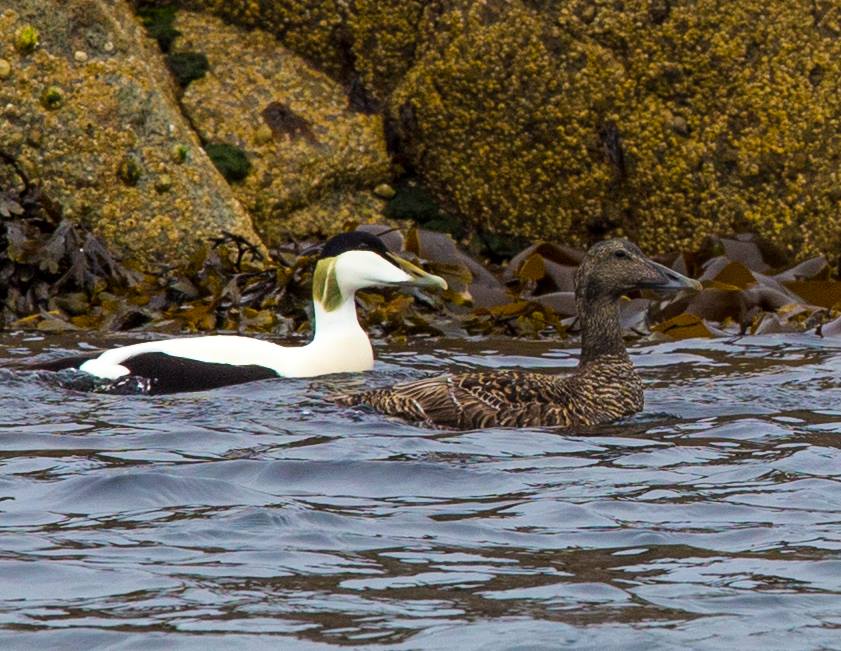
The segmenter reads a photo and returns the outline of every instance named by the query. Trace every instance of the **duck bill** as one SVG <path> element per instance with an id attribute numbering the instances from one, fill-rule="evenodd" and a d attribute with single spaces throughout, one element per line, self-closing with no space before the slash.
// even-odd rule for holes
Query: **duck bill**
<path id="1" fill-rule="evenodd" d="M 656 278 L 643 284 L 643 288 L 662 291 L 676 291 L 686 289 L 698 291 L 702 290 L 702 284 L 698 281 L 683 275 L 665 266 L 649 260 L 646 260 L 656 275 Z"/>
<path id="2" fill-rule="evenodd" d="M 447 282 L 439 276 L 427 272 L 407 260 L 391 253 L 387 253 L 388 259 L 397 266 L 410 277 L 406 280 L 397 284 L 413 285 L 421 287 L 434 288 L 445 290 L 447 289 Z"/>

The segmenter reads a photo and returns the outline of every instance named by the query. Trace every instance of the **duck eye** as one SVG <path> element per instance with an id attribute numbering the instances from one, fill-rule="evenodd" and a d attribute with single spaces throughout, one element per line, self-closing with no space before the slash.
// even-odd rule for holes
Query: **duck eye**
<path id="1" fill-rule="evenodd" d="M 621 249 L 614 252 L 614 257 L 620 259 L 625 259 L 629 258 L 629 256 L 627 252 Z"/>

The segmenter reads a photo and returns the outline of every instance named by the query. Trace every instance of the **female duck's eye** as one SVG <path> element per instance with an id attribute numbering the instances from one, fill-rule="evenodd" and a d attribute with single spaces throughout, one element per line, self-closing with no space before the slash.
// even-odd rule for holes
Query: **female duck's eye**
<path id="1" fill-rule="evenodd" d="M 614 252 L 614 257 L 617 258 L 621 259 L 625 259 L 629 257 L 627 253 L 623 250 L 618 250 Z"/>

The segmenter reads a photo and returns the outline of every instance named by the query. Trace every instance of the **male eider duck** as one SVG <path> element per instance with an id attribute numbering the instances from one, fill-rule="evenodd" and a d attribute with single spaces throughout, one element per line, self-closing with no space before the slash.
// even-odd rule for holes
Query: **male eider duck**
<path id="1" fill-rule="evenodd" d="M 313 275 L 314 336 L 307 345 L 287 348 L 267 341 L 242 336 L 222 335 L 187 337 L 140 343 L 108 350 L 94 357 L 77 357 L 59 360 L 35 367 L 54 371 L 69 368 L 76 368 L 99 379 L 113 381 L 103 387 L 105 391 L 120 390 L 157 394 L 202 390 L 273 377 L 310 377 L 334 373 L 367 371 L 373 367 L 373 352 L 368 336 L 358 323 L 354 298 L 356 291 L 367 287 L 409 285 L 446 289 L 446 282 L 438 276 L 427 273 L 409 262 L 389 252 L 379 238 L 367 232 L 358 231 L 335 236 L 324 244 Z"/>
<path id="2" fill-rule="evenodd" d="M 415 421 L 431 427 L 470 429 L 490 427 L 585 426 L 608 422 L 639 412 L 643 407 L 643 385 L 626 351 L 619 322 L 619 302 L 624 293 L 639 289 L 666 291 L 701 288 L 700 283 L 646 258 L 637 246 L 623 238 L 598 243 L 589 250 L 576 273 L 575 296 L 582 336 L 580 362 L 574 373 L 566 375 L 551 375 L 516 371 L 476 372 L 436 377 L 338 397 L 338 403 L 348 405 L 367 405 L 382 413 Z"/>

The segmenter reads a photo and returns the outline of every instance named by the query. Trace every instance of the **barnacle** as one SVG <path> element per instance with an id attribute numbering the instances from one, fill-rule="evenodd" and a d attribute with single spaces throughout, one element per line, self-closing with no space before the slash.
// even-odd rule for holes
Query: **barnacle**
<path id="1" fill-rule="evenodd" d="M 30 53 L 35 50 L 39 43 L 39 32 L 33 25 L 24 25 L 16 31 L 14 42 L 15 48 L 22 54 Z"/>
<path id="2" fill-rule="evenodd" d="M 49 110 L 53 110 L 59 108 L 63 104 L 64 98 L 62 90 L 56 86 L 52 85 L 45 88 L 41 94 L 40 99 L 43 107 Z"/>
<path id="3" fill-rule="evenodd" d="M 127 154 L 119 162 L 116 173 L 119 179 L 128 186 L 132 186 L 136 185 L 142 175 L 143 171 L 142 165 L 138 157 L 132 154 Z"/>

